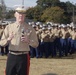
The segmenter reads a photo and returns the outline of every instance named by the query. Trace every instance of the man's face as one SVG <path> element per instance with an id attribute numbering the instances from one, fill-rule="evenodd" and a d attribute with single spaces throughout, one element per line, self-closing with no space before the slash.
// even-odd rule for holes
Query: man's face
<path id="1" fill-rule="evenodd" d="M 15 12 L 16 21 L 20 23 L 23 23 L 25 19 L 25 14 L 23 13 Z"/>

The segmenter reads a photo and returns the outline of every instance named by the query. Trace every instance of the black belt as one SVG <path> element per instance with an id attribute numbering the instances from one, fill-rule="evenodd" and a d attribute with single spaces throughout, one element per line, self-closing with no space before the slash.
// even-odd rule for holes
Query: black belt
<path id="1" fill-rule="evenodd" d="M 20 53 L 27 52 L 29 51 L 16 51 L 10 50 L 10 52 Z"/>

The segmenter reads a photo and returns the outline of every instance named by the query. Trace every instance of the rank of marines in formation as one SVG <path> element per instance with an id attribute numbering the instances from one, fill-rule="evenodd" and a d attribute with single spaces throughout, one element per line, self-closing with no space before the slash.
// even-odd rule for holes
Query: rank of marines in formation
<path id="1" fill-rule="evenodd" d="M 43 24 L 35 23 L 36 24 L 32 23 L 34 24 L 29 23 L 29 25 L 31 25 L 36 31 L 37 36 L 39 41 L 39 46 L 36 48 L 34 48 L 30 47 L 31 51 L 30 52 L 31 57 L 34 58 L 32 57 L 40 58 L 44 57 L 47 58 L 51 56 L 52 57 L 61 57 L 70 55 L 76 52 L 76 27 L 72 25 L 68 24 L 67 25 L 61 24 L 62 25 L 58 24 L 49 24 L 51 23 L 47 24 Z"/>

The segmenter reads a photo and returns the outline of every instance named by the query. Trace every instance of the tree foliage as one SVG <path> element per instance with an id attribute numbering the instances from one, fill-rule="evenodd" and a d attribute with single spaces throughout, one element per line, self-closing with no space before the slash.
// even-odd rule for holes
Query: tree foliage
<path id="1" fill-rule="evenodd" d="M 37 7 L 29 8 L 26 13 L 26 17 L 28 17 L 30 19 L 34 19 L 36 21 L 40 21 L 41 19 L 42 12 L 42 8 L 39 6 L 35 6 Z"/>
<path id="2" fill-rule="evenodd" d="M 29 8 L 26 12 L 26 17 L 29 19 L 33 19 L 35 21 L 44 21 L 42 22 L 51 21 L 57 23 L 69 23 L 74 20 L 72 20 L 73 14 L 75 11 L 73 13 L 73 8 L 76 8 L 76 6 L 69 1 L 65 2 L 60 2 L 60 0 L 37 0 L 36 4 L 37 3 L 38 4 L 34 7 Z M 6 18 L 10 18 L 13 17 L 13 14 L 11 10 L 7 15 Z M 1 14 L 0 16 L 1 18 Z"/>
<path id="3" fill-rule="evenodd" d="M 15 11 L 11 10 L 6 14 L 6 19 L 14 18 L 14 12 Z"/>
<path id="4" fill-rule="evenodd" d="M 34 8 L 32 7 L 33 8 L 29 8 L 26 12 L 26 17 L 30 19 L 33 19 L 34 17 Z"/>
<path id="5" fill-rule="evenodd" d="M 53 6 L 57 6 L 60 2 L 60 0 L 37 0 L 37 5 L 40 5 L 41 7 L 45 7 L 45 8 Z"/>
<path id="6" fill-rule="evenodd" d="M 0 20 L 2 17 L 2 8 L 0 6 Z"/>
<path id="7" fill-rule="evenodd" d="M 64 14 L 64 10 L 59 7 L 52 7 L 51 8 L 47 8 L 45 11 L 44 9 L 44 13 L 41 18 L 42 18 L 42 21 L 49 21 L 57 23 L 59 23 L 63 22 L 63 19 L 65 19 Z"/>

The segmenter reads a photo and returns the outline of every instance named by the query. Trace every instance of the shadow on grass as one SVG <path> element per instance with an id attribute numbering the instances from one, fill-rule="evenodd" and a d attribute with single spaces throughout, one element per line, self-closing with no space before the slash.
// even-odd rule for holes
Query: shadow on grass
<path id="1" fill-rule="evenodd" d="M 53 73 L 52 73 L 49 73 L 45 74 L 41 74 L 44 75 L 58 75 Z"/>
<path id="2" fill-rule="evenodd" d="M 46 59 L 76 59 L 76 53 L 72 54 L 73 55 L 69 54 L 68 56 L 64 56 L 60 57 L 59 56 L 53 57 L 50 56 Z M 43 58 L 45 58 L 44 56 Z"/>

